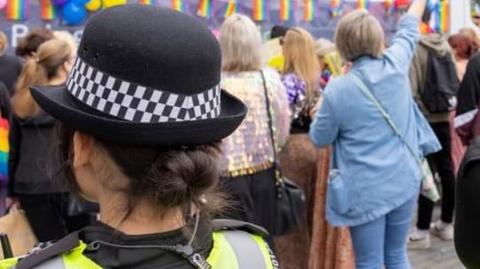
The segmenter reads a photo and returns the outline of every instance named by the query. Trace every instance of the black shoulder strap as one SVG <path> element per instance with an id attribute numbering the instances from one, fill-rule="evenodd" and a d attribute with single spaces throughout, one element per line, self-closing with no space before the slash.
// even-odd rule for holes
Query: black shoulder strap
<path id="1" fill-rule="evenodd" d="M 269 129 L 269 133 L 272 145 L 273 151 L 274 164 L 275 166 L 278 160 L 276 150 L 276 146 L 275 135 L 273 125 L 273 120 L 271 107 L 267 84 L 265 76 L 263 71 L 260 71 L 264 92 L 265 100 L 265 104 L 267 112 L 268 125 Z"/>
<path id="2" fill-rule="evenodd" d="M 237 220 L 229 219 L 216 219 L 212 221 L 213 230 L 217 231 L 222 230 L 240 230 L 244 231 L 264 237 L 267 237 L 269 234 L 267 230 L 260 226 L 247 222 Z"/>
<path id="3" fill-rule="evenodd" d="M 58 241 L 52 245 L 49 246 L 44 249 L 40 250 L 29 255 L 24 258 L 20 259 L 17 265 L 16 264 L 16 269 L 29 269 L 34 268 L 44 262 L 50 259 L 60 255 L 75 248 L 79 246 L 80 242 L 79 237 L 77 232 L 75 232 Z"/>

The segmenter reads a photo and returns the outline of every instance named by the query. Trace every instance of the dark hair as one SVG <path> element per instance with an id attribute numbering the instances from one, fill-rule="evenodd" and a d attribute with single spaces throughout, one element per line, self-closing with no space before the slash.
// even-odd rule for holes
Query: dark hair
<path id="1" fill-rule="evenodd" d="M 476 49 L 476 47 L 473 41 L 467 36 L 463 34 L 456 34 L 451 36 L 448 40 L 448 41 L 450 45 L 455 51 L 457 56 L 463 59 L 468 59 L 475 53 Z"/>
<path id="2" fill-rule="evenodd" d="M 290 28 L 285 26 L 276 25 L 274 26 L 273 26 L 271 30 L 270 37 L 272 39 L 280 37 L 284 37 L 285 36 L 287 32 Z"/>
<path id="3" fill-rule="evenodd" d="M 27 36 L 20 40 L 15 52 L 17 55 L 22 57 L 31 55 L 36 52 L 39 46 L 45 42 L 49 40 L 54 38 L 54 34 L 51 30 L 43 28 L 38 28 L 31 31 Z"/>
<path id="4" fill-rule="evenodd" d="M 185 211 L 193 204 L 205 214 L 209 215 L 219 213 L 223 206 L 223 197 L 218 193 L 216 188 L 219 178 L 217 159 L 220 151 L 217 144 L 186 147 L 145 147 L 116 144 L 99 139 L 95 139 L 128 179 L 127 187 L 112 190 L 124 193 L 128 202 L 124 219 L 129 216 L 139 201 L 145 199 L 161 210 L 177 207 L 181 207 Z M 76 193 L 80 193 L 72 170 L 73 142 L 74 130 L 60 124 L 58 130 L 60 141 L 60 152 L 66 178 L 66 185 Z M 103 183 L 109 188 L 108 182 Z"/>

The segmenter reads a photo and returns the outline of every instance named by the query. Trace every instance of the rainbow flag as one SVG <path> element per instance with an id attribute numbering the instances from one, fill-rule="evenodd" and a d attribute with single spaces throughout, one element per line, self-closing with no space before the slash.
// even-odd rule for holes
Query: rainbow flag
<path id="1" fill-rule="evenodd" d="M 238 5 L 237 4 L 237 0 L 229 0 L 225 13 L 225 15 L 224 17 L 226 18 L 238 12 L 237 9 Z"/>
<path id="2" fill-rule="evenodd" d="M 330 0 L 330 9 L 332 17 L 336 17 L 341 15 L 343 12 L 343 5 L 344 1 L 342 0 Z"/>
<path id="3" fill-rule="evenodd" d="M 430 8 L 431 14 L 431 18 L 429 22 L 429 28 L 432 29 L 433 32 L 439 31 L 439 5 L 437 4 L 433 4 L 435 5 L 431 5 L 427 8 Z"/>
<path id="4" fill-rule="evenodd" d="M 431 29 L 430 25 L 424 22 L 422 22 L 420 26 L 420 32 L 423 34 L 427 34 L 432 33 L 434 32 L 432 28 Z"/>
<path id="5" fill-rule="evenodd" d="M 51 0 L 40 0 L 41 16 L 42 19 L 45 20 L 52 20 L 56 18 L 56 15 L 55 8 L 51 2 Z"/>
<path id="6" fill-rule="evenodd" d="M 439 33 L 443 33 L 448 32 L 449 28 L 449 1 L 447 0 L 439 1 L 441 0 L 431 0 L 428 7 L 432 13 L 431 19 L 429 23 L 429 27 L 435 32 Z"/>
<path id="7" fill-rule="evenodd" d="M 8 166 L 9 146 L 9 142 L 8 138 L 9 134 L 9 124 L 8 120 L 2 117 L 0 117 L 0 182 L 6 182 L 8 178 Z"/>
<path id="8" fill-rule="evenodd" d="M 358 0 L 357 9 L 368 10 L 369 2 L 368 0 Z"/>
<path id="9" fill-rule="evenodd" d="M 154 1 L 156 0 L 138 0 L 138 3 L 144 5 L 154 5 Z"/>
<path id="10" fill-rule="evenodd" d="M 286 21 L 290 20 L 293 10 L 293 4 L 291 0 L 280 0 L 280 12 L 279 16 L 281 21 Z"/>
<path id="11" fill-rule="evenodd" d="M 449 2 L 448 0 L 444 0 L 440 3 L 439 8 L 439 20 L 440 26 L 439 28 L 441 33 L 445 33 L 448 32 L 449 28 L 450 15 L 449 12 Z"/>
<path id="12" fill-rule="evenodd" d="M 8 0 L 7 4 L 6 17 L 7 19 L 12 20 L 24 20 L 28 19 L 29 15 L 29 0 Z"/>
<path id="13" fill-rule="evenodd" d="M 197 11 L 197 15 L 203 17 L 207 18 L 211 17 L 212 13 L 212 0 L 200 0 Z"/>
<path id="14" fill-rule="evenodd" d="M 265 20 L 266 16 L 266 0 L 252 0 L 252 19 L 255 21 L 261 21 Z"/>
<path id="15" fill-rule="evenodd" d="M 390 14 L 394 12 L 395 10 L 395 5 L 394 0 L 385 0 L 384 5 L 385 7 L 385 11 Z"/>
<path id="16" fill-rule="evenodd" d="M 171 6 L 173 10 L 174 8 L 174 10 L 182 12 L 185 11 L 185 5 L 183 1 L 184 0 L 171 0 Z"/>
<path id="17" fill-rule="evenodd" d="M 280 0 L 280 4 L 279 17 L 281 21 L 289 21 L 291 18 L 292 13 L 293 15 L 293 5 L 292 0 Z"/>
<path id="18" fill-rule="evenodd" d="M 313 20 L 314 19 L 315 5 L 314 0 L 304 0 L 304 20 L 309 22 Z"/>

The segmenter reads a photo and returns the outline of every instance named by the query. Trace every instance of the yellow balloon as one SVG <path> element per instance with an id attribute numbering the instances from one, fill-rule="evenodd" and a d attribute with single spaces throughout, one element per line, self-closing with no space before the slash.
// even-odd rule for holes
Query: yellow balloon
<path id="1" fill-rule="evenodd" d="M 90 0 L 85 6 L 88 11 L 92 12 L 96 11 L 100 9 L 102 5 L 102 1 L 100 0 Z"/>
<path id="2" fill-rule="evenodd" d="M 127 0 L 103 0 L 103 6 L 104 8 L 108 8 L 113 7 L 119 5 L 125 5 L 127 2 Z"/>

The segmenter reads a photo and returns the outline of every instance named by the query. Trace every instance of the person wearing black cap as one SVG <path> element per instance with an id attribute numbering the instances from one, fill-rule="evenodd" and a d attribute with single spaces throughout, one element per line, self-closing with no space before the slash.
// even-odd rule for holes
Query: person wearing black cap
<path id="1" fill-rule="evenodd" d="M 219 204 L 215 190 L 218 179 L 217 160 L 218 142 L 233 132 L 241 123 L 247 112 L 246 105 L 220 88 L 221 54 L 219 44 L 209 30 L 196 20 L 184 14 L 172 10 L 140 5 L 124 5 L 99 12 L 90 19 L 85 28 L 76 60 L 66 86 L 49 87 L 33 86 L 32 95 L 42 109 L 60 121 L 61 154 L 70 184 L 84 198 L 99 202 L 100 222 L 96 225 L 71 234 L 63 239 L 22 259 L 11 259 L 0 262 L 0 268 L 89 268 L 178 268 L 229 268 L 248 269 L 278 268 L 278 264 L 263 237 L 266 233 L 262 228 L 246 223 L 227 220 L 210 220 L 214 207 Z"/>

